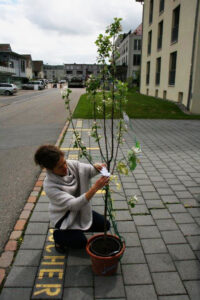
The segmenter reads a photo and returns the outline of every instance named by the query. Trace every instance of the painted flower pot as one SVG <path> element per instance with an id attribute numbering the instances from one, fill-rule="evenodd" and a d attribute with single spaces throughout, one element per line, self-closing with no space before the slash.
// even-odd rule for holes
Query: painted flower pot
<path id="1" fill-rule="evenodd" d="M 118 237 L 114 235 L 108 234 L 106 236 L 106 242 L 105 239 L 103 232 L 102 234 L 98 234 L 91 237 L 88 241 L 86 246 L 86 250 L 87 252 L 90 256 L 92 263 L 92 268 L 93 272 L 97 275 L 106 276 L 114 275 L 116 273 L 118 265 L 119 260 L 122 256 L 125 250 L 125 243 L 120 241 Z"/>

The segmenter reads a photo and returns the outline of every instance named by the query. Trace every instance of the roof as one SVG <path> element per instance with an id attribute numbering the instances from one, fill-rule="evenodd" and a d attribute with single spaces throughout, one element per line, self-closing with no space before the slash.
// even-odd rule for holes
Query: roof
<path id="1" fill-rule="evenodd" d="M 32 62 L 32 58 L 30 54 L 22 54 L 23 57 L 27 60 L 31 60 Z"/>
<path id="2" fill-rule="evenodd" d="M 133 32 L 135 35 L 142 35 L 142 22 Z"/>
<path id="3" fill-rule="evenodd" d="M 0 44 L 0 52 L 12 52 L 12 50 L 10 44 Z"/>
<path id="4" fill-rule="evenodd" d="M 12 51 L 10 44 L 0 44 L 0 53 L 8 53 L 17 57 L 21 57 L 19 58 L 24 59 L 24 56 L 15 52 Z"/>

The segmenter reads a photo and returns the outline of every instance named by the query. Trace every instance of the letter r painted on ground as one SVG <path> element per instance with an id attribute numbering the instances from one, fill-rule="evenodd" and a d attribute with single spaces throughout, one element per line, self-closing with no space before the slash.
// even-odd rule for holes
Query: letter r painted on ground
<path id="1" fill-rule="evenodd" d="M 58 295 L 61 291 L 61 284 L 36 284 L 35 288 L 42 288 L 37 291 L 35 291 L 33 295 L 36 296 L 41 294 L 45 294 L 49 296 L 54 296 Z"/>

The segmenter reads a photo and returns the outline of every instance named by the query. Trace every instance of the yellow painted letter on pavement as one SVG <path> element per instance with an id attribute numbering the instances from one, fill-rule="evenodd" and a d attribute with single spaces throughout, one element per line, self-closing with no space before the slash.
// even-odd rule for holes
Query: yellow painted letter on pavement
<path id="1" fill-rule="evenodd" d="M 45 249 L 48 253 L 51 253 L 51 248 L 54 248 L 56 246 L 54 244 L 50 244 L 46 246 Z"/>
<path id="2" fill-rule="evenodd" d="M 54 296 L 58 295 L 61 291 L 61 284 L 36 284 L 36 288 L 40 288 L 42 289 L 34 292 L 34 296 L 38 296 L 37 295 L 45 293 L 46 295 L 50 296 Z"/>
<path id="3" fill-rule="evenodd" d="M 61 279 L 63 278 L 63 269 L 40 269 L 39 276 L 38 278 L 41 279 L 43 279 L 44 274 L 47 273 L 49 278 L 53 278 L 54 274 L 57 273 L 58 273 L 58 278 Z"/>
<path id="4" fill-rule="evenodd" d="M 42 261 L 42 265 L 64 265 L 64 261 L 56 261 L 59 260 L 64 260 L 65 258 L 65 256 L 44 256 L 43 260 L 48 260 L 46 261 Z"/>

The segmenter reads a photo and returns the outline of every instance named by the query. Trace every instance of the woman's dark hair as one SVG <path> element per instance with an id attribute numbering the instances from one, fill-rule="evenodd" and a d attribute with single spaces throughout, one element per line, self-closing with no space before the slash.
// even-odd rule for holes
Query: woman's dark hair
<path id="1" fill-rule="evenodd" d="M 51 170 L 56 166 L 62 155 L 63 157 L 64 155 L 64 153 L 57 147 L 53 145 L 43 145 L 38 148 L 35 154 L 34 159 L 35 163 L 41 167 L 44 167 Z"/>

